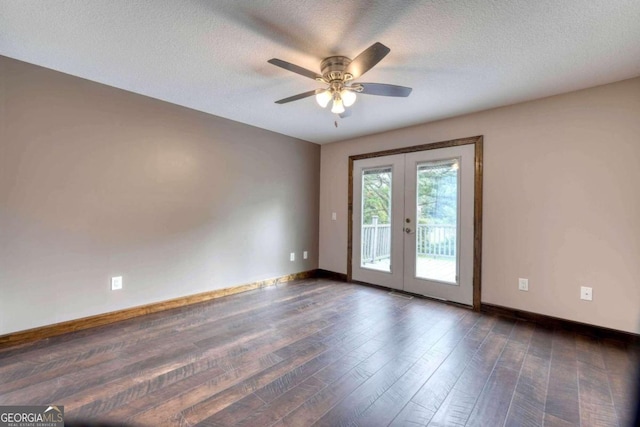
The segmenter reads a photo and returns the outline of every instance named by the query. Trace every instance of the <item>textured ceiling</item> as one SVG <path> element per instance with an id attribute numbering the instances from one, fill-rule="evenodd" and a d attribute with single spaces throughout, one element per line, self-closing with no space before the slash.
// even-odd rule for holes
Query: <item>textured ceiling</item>
<path id="1" fill-rule="evenodd" d="M 266 1 L 84 0 L 34 1 L 0 0 L 0 54 L 269 130 L 318 143 L 331 142 L 612 82 L 640 75 L 640 0 L 533 0 L 331 1 L 283 0 Z M 274 101 L 319 87 L 314 81 L 270 65 L 266 60 L 276 57 L 318 72 L 323 57 L 338 54 L 353 58 L 376 40 L 388 46 L 392 52 L 359 81 L 385 83 L 414 87 L 409 99 L 360 95 L 349 118 L 338 120 L 339 128 L 334 127 L 335 116 L 317 106 L 313 97 L 284 105 L 276 105 Z"/>

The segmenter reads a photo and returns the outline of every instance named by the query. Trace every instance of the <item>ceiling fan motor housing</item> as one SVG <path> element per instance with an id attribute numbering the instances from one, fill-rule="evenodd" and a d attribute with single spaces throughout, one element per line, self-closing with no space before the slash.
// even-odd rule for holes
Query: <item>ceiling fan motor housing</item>
<path id="1" fill-rule="evenodd" d="M 329 83 L 336 81 L 346 82 L 353 79 L 353 76 L 349 73 L 345 73 L 344 71 L 351 62 L 350 58 L 342 56 L 333 56 L 325 59 L 321 62 L 321 70 L 323 78 Z"/>

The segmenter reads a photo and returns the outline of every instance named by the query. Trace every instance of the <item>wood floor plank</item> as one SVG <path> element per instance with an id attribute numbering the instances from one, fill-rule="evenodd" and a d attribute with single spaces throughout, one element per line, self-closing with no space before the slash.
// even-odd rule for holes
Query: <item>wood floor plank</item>
<path id="1" fill-rule="evenodd" d="M 601 345 L 598 339 L 596 338 L 584 335 L 575 335 L 576 349 L 576 357 L 578 362 L 582 362 L 603 370 L 606 368 L 601 350 Z"/>
<path id="2" fill-rule="evenodd" d="M 342 355 L 363 344 L 362 340 L 355 338 L 346 346 L 340 348 L 330 347 L 326 351 L 309 361 L 287 372 L 270 383 L 255 391 L 255 394 L 261 398 L 264 402 L 269 403 L 278 398 L 284 393 L 300 384 L 320 370 L 339 359 Z"/>
<path id="3" fill-rule="evenodd" d="M 350 394 L 368 379 L 372 374 L 359 366 L 355 366 L 340 378 L 309 398 L 302 404 L 280 420 L 280 424 L 284 426 L 302 426 L 311 425 L 319 419 L 346 396 Z"/>
<path id="4" fill-rule="evenodd" d="M 573 425 L 580 425 L 580 417 L 578 385 L 577 358 L 575 340 L 575 334 L 563 331 L 555 331 L 552 341 L 552 352 L 547 395 L 545 406 L 545 413 L 550 416 L 545 418 L 545 426 L 548 418 L 556 423 L 563 420 Z"/>
<path id="5" fill-rule="evenodd" d="M 547 391 L 551 353 L 551 342 L 552 332 L 540 327 L 536 327 L 531 339 L 522 367 L 504 425 L 508 427 L 532 427 L 544 425 L 544 413 Z"/>
<path id="6" fill-rule="evenodd" d="M 410 400 L 403 408 L 401 412 L 394 417 L 393 421 L 388 425 L 391 427 L 418 426 L 426 426 L 430 421 L 434 415 L 435 411 L 426 408 Z"/>
<path id="7" fill-rule="evenodd" d="M 208 426 L 217 427 L 236 426 L 244 420 L 266 405 L 266 403 L 253 393 L 250 394 L 230 405 L 223 410 L 218 412 L 196 424 L 199 426 L 204 427 Z M 192 425 L 183 413 L 181 413 L 182 418 L 180 422 L 185 425 Z"/>
<path id="8" fill-rule="evenodd" d="M 579 385 L 580 419 L 581 425 L 588 426 L 616 427 L 619 426 L 617 415 L 612 399 L 607 374 L 605 370 L 587 362 L 578 361 L 578 381 Z"/>
<path id="9" fill-rule="evenodd" d="M 134 375 L 106 384 L 99 388 L 91 391 L 94 399 L 98 397 L 111 402 L 118 389 L 124 389 L 127 395 L 133 391 L 126 389 L 127 379 L 129 384 L 133 382 L 135 389 L 140 389 L 142 384 L 147 384 L 150 392 L 154 387 L 151 381 L 155 379 L 162 379 L 161 384 L 165 386 L 189 376 L 197 374 L 204 370 L 208 370 L 217 367 L 227 371 L 237 370 L 256 363 L 265 368 L 284 359 L 269 351 L 274 350 L 274 343 L 269 337 L 253 341 L 252 351 L 231 355 L 227 353 L 234 351 L 221 352 L 217 348 L 187 353 L 183 356 L 175 359 L 175 364 L 150 366 Z M 73 410 L 78 405 L 86 404 L 90 397 L 83 393 L 70 396 L 69 409 Z"/>
<path id="10" fill-rule="evenodd" d="M 101 389 L 90 394 L 79 393 L 68 398 L 65 409 L 80 416 L 88 416 L 95 417 L 103 412 L 107 412 L 136 399 L 180 381 L 186 380 L 193 381 L 199 378 L 215 378 L 226 372 L 253 371 L 259 371 L 274 365 L 284 359 L 272 353 L 257 355 L 253 354 L 244 354 L 234 358 L 233 364 L 227 367 L 226 358 L 219 359 L 203 357 L 199 358 L 188 364 L 181 363 L 168 369 L 163 366 L 150 367 L 135 375 L 123 378 L 119 381 L 106 384 Z"/>
<path id="11" fill-rule="evenodd" d="M 384 425 L 392 423 L 397 414 L 397 410 L 408 404 L 410 400 L 437 369 L 459 343 L 469 332 L 478 321 L 480 317 L 469 312 L 461 321 L 449 328 L 441 338 L 431 332 L 430 336 L 434 339 L 434 345 L 395 383 L 373 402 L 367 410 L 358 418 L 357 423 L 363 426 L 378 424 Z"/>
<path id="12" fill-rule="evenodd" d="M 499 319 L 489 335 L 471 361 L 429 423 L 430 426 L 440 426 L 465 425 L 498 359 L 502 353 L 514 324 L 513 320 Z"/>
<path id="13" fill-rule="evenodd" d="M 478 399 L 466 425 L 471 426 L 498 426 L 504 424 L 513 397 L 524 359 L 529 347 L 530 341 L 534 328 L 529 324 L 519 324 L 513 329 L 508 341 Z"/>
<path id="14" fill-rule="evenodd" d="M 573 427 L 580 426 L 580 423 L 576 424 L 567 421 L 561 418 L 555 416 L 545 412 L 544 419 L 544 427 Z"/>
<path id="15" fill-rule="evenodd" d="M 474 326 L 471 330 L 448 356 L 438 369 L 412 398 L 412 402 L 426 409 L 426 411 L 415 411 L 408 404 L 399 414 L 397 418 L 403 419 L 408 423 L 422 423 L 426 414 L 430 413 L 432 417 L 440 407 L 480 347 L 484 342 L 495 325 L 498 318 L 483 316 Z M 412 413 L 418 413 L 420 419 L 411 419 Z M 427 421 L 431 420 L 431 416 Z"/>
<path id="16" fill-rule="evenodd" d="M 436 322 L 430 327 L 426 326 L 427 319 L 423 319 L 425 325 L 420 335 L 399 345 L 389 361 L 382 368 L 322 417 L 315 424 L 319 426 L 325 425 L 329 426 L 356 423 L 374 401 L 380 397 L 420 359 L 437 340 L 445 334 L 455 324 L 446 318 Z"/>
<path id="17" fill-rule="evenodd" d="M 371 375 L 379 369 L 381 363 L 387 363 L 392 356 L 392 351 L 389 350 L 389 344 L 383 340 L 375 339 L 371 339 L 363 345 L 334 362 L 314 375 L 314 376 L 327 383 L 332 383 L 344 375 L 356 366 L 359 366 Z M 395 343 L 399 342 L 400 337 L 396 337 Z M 384 333 L 387 333 L 388 329 L 387 327 Z"/>
<path id="18" fill-rule="evenodd" d="M 297 387 L 301 384 L 307 382 L 311 376 L 319 370 L 328 365 L 334 362 L 344 354 L 361 345 L 369 338 L 365 335 L 359 336 L 352 336 L 348 343 L 343 344 L 339 341 L 332 341 L 332 335 L 325 336 L 323 340 L 318 341 L 316 335 L 312 335 L 276 352 L 279 356 L 285 356 L 290 353 L 282 351 L 290 348 L 298 348 L 300 343 L 306 343 L 306 345 L 321 343 L 327 347 L 326 350 L 315 357 L 299 366 L 291 368 L 282 375 L 274 379 L 274 380 L 253 392 L 257 396 L 264 402 L 268 404 L 279 398 L 290 390 Z M 189 422 L 198 422 L 201 416 L 196 415 L 193 407 L 185 417 Z M 221 412 L 226 411 L 225 407 Z M 211 419 L 207 422 L 212 422 Z"/>
<path id="19" fill-rule="evenodd" d="M 339 346 L 331 353 L 326 352 L 277 378 L 270 383 L 255 391 L 261 395 L 268 402 L 285 393 L 292 387 L 296 386 L 298 380 L 305 378 L 351 349 L 359 346 L 367 339 L 369 334 L 378 330 L 379 327 L 382 332 L 387 326 L 379 321 L 374 313 L 373 320 L 378 322 L 374 325 L 369 325 L 366 333 L 359 332 L 360 337 L 351 337 L 345 336 L 343 332 L 337 332 L 324 336 L 320 342 L 328 346 L 330 345 Z M 188 419 L 194 421 L 198 419 L 193 410 L 190 409 Z M 301 340 L 292 345 L 293 348 L 305 340 Z M 346 346 L 342 343 L 345 338 L 349 340 Z M 313 338 L 311 342 L 317 337 L 312 335 L 308 338 Z M 282 350 L 277 353 L 283 355 Z M 358 331 L 357 327 L 354 331 Z"/>
<path id="20" fill-rule="evenodd" d="M 640 395 L 638 391 L 638 382 L 640 382 L 640 357 L 637 350 L 630 347 L 614 341 L 607 341 L 602 344 L 602 353 L 611 390 L 613 402 L 615 407 L 619 422 L 621 426 L 633 425 L 633 418 L 640 405 Z"/>
<path id="21" fill-rule="evenodd" d="M 237 427 L 249 427 L 265 425 L 271 425 L 280 420 L 289 413 L 299 406 L 310 397 L 314 395 L 326 387 L 326 384 L 314 377 L 309 377 L 303 382 L 288 391 L 259 409 L 239 423 Z"/>
<path id="22" fill-rule="evenodd" d="M 316 345 L 310 347 L 291 358 L 278 363 L 273 366 L 258 372 L 244 371 L 229 375 L 223 374 L 218 381 L 199 384 L 195 387 L 182 388 L 178 382 L 174 390 L 163 389 L 155 395 L 147 395 L 144 402 L 134 401 L 131 406 L 122 416 L 118 413 L 118 418 L 125 419 L 135 425 L 165 425 L 175 422 L 177 414 L 183 414 L 187 417 L 195 417 L 199 418 L 218 411 L 241 399 L 285 372 L 292 366 L 298 366 L 325 350 L 322 346 Z"/>
<path id="23" fill-rule="evenodd" d="M 398 358 L 392 363 L 388 363 L 351 393 L 343 399 L 313 424 L 316 426 L 343 426 L 356 424 L 359 417 L 370 405 L 374 401 L 382 394 L 406 372 L 416 361 L 412 358 Z"/>
<path id="24" fill-rule="evenodd" d="M 385 340 L 380 339 L 380 336 L 388 336 L 388 331 L 399 327 L 406 333 L 393 335 L 397 338 L 407 337 L 406 332 L 419 330 L 419 325 L 409 323 L 406 317 L 408 313 L 396 312 L 391 321 L 380 323 L 385 326 L 379 331 L 375 331 L 372 335 L 369 330 L 367 337 L 375 337 L 353 351 L 334 362 L 313 376 L 330 385 L 311 397 L 295 410 L 281 420 L 278 424 L 293 426 L 310 425 L 319 419 L 346 396 L 350 394 L 389 361 L 393 355 L 393 351 L 388 351 Z"/>

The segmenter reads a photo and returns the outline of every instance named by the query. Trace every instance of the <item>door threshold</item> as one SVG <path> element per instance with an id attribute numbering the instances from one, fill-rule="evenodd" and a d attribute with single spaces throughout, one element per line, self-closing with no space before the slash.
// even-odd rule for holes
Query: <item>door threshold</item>
<path id="1" fill-rule="evenodd" d="M 411 295 L 410 295 L 403 293 L 392 291 L 388 293 L 390 294 L 389 295 L 396 297 L 407 299 L 410 299 L 408 300 L 415 298 Z"/>
<path id="2" fill-rule="evenodd" d="M 444 298 L 425 294 L 426 295 L 422 295 L 426 298 L 432 299 L 445 302 L 450 302 L 450 301 Z M 458 303 L 456 304 L 461 304 L 459 303 Z"/>

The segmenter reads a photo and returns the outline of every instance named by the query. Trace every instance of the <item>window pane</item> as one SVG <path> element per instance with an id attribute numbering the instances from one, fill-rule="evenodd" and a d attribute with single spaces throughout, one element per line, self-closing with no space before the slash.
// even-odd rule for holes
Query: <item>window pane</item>
<path id="1" fill-rule="evenodd" d="M 417 192 L 416 269 L 416 277 L 431 280 L 435 280 L 443 282 L 456 283 L 457 257 L 458 187 L 458 159 L 450 159 L 443 161 L 438 161 L 419 164 L 417 170 Z"/>
<path id="2" fill-rule="evenodd" d="M 362 175 L 362 186 L 361 248 L 361 267 L 389 272 L 391 271 L 391 199 L 392 171 L 391 167 L 363 170 Z"/>

